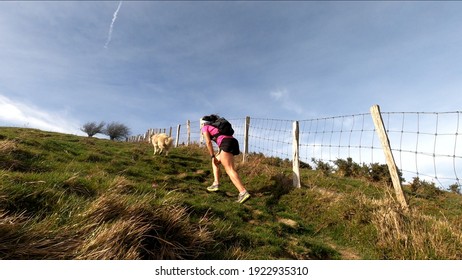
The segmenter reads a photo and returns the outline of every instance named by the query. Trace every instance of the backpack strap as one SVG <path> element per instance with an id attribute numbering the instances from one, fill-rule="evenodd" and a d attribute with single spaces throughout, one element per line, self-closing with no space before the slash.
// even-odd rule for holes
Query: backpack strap
<path id="1" fill-rule="evenodd" d="M 218 137 L 222 134 L 219 132 L 213 135 L 211 135 L 211 139 L 215 142 L 217 142 Z"/>
<path id="2" fill-rule="evenodd" d="M 212 141 L 213 140 L 215 142 L 217 142 L 218 137 L 221 135 L 221 134 L 218 128 L 210 124 L 207 124 L 210 126 L 217 129 L 217 133 L 212 135 L 209 131 L 209 133 Z"/>

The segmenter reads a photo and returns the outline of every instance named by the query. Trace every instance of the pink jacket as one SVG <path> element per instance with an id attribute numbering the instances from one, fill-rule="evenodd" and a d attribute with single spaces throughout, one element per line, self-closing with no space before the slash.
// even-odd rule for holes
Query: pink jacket
<path id="1" fill-rule="evenodd" d="M 207 132 L 209 133 L 211 137 L 219 132 L 218 128 L 215 127 L 210 125 L 204 125 L 201 130 L 202 133 Z M 224 138 L 233 138 L 233 136 L 221 135 L 217 138 L 216 142 L 219 147 L 220 147 L 221 143 Z"/>

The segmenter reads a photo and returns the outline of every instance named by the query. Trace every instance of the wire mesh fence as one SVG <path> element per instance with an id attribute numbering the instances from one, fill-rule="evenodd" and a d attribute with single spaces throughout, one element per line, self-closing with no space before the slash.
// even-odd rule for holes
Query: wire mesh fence
<path id="1" fill-rule="evenodd" d="M 403 173 L 414 177 L 427 178 L 443 186 L 447 186 L 455 183 L 460 185 L 460 177 L 462 173 L 462 140 L 458 133 L 462 128 L 460 121 L 462 112 L 398 112 L 382 113 L 390 140 L 397 165 Z"/>
<path id="2" fill-rule="evenodd" d="M 382 112 L 382 118 L 386 128 L 392 152 L 397 166 L 406 181 L 411 181 L 414 177 L 433 182 L 445 188 L 452 184 L 460 185 L 460 177 L 462 173 L 462 137 L 458 135 L 462 129 L 461 119 L 462 111 L 454 112 Z M 355 162 L 361 164 L 370 164 L 374 163 L 385 164 L 385 157 L 370 113 L 357 114 L 304 120 L 299 120 L 299 160 L 310 164 L 314 160 L 332 163 L 337 160 L 350 158 Z M 294 120 L 286 120 L 266 118 L 250 118 L 248 130 L 248 153 L 259 153 L 269 156 L 292 160 L 293 150 L 293 126 Z M 179 145 L 187 145 L 193 143 L 202 143 L 200 129 L 200 122 L 197 120 L 178 125 L 175 136 L 178 140 Z M 235 131 L 235 137 L 240 143 L 244 143 L 246 118 L 229 118 Z"/>

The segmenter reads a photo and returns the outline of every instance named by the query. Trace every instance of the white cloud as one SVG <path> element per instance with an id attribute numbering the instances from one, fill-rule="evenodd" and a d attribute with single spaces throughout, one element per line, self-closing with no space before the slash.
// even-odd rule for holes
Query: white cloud
<path id="1" fill-rule="evenodd" d="M 286 89 L 277 89 L 279 90 L 272 91 L 270 92 L 270 96 L 272 100 L 279 103 L 283 109 L 293 112 L 299 115 L 303 114 L 304 110 L 303 109 L 299 104 L 300 99 L 299 101 L 291 95 Z"/>
<path id="2" fill-rule="evenodd" d="M 81 131 L 78 128 L 79 126 L 77 122 L 66 118 L 63 114 L 47 112 L 37 108 L 34 108 L 28 105 L 13 101 L 5 96 L 0 95 L 0 121 L 6 123 L 6 125 L 15 126 L 21 126 L 40 129 L 50 131 L 74 134 L 83 135 Z"/>
<path id="3" fill-rule="evenodd" d="M 277 101 L 281 100 L 282 97 L 283 99 L 283 96 L 287 95 L 287 91 L 285 90 L 278 90 L 270 92 L 270 96 L 273 100 Z"/>

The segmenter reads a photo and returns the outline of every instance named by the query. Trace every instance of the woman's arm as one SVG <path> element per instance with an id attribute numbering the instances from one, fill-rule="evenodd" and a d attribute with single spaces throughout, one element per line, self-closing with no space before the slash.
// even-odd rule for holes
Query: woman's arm
<path id="1" fill-rule="evenodd" d="M 210 134 L 207 132 L 202 132 L 202 133 L 204 137 L 207 149 L 208 150 L 211 157 L 212 158 L 213 158 L 215 154 L 213 148 L 213 146 Z"/>

